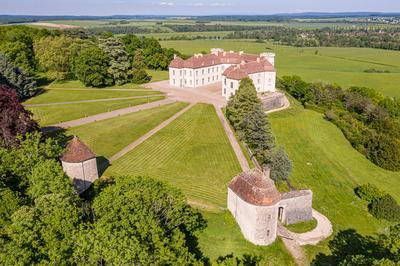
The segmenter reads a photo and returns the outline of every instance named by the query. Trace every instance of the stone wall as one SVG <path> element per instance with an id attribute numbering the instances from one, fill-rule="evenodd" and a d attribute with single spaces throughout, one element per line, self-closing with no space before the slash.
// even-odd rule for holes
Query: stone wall
<path id="1" fill-rule="evenodd" d="M 279 92 L 274 92 L 276 93 L 268 93 L 262 96 L 261 97 L 262 102 L 264 107 L 267 111 L 279 108 L 284 106 L 286 102 L 285 96 L 283 93 Z"/>
<path id="2" fill-rule="evenodd" d="M 65 172 L 70 178 L 73 182 L 75 188 L 78 193 L 82 192 L 88 188 L 98 177 L 98 171 L 96 158 L 91 159 L 80 163 L 74 163 L 62 162 L 62 166 Z"/>
<path id="3" fill-rule="evenodd" d="M 278 206 L 278 215 L 279 213 L 279 208 L 281 208 L 282 216 L 280 217 L 282 222 L 288 225 L 297 223 L 312 220 L 312 190 L 301 190 L 299 191 L 293 191 L 286 193 L 282 193 L 282 198 Z"/>
<path id="4" fill-rule="evenodd" d="M 277 205 L 269 206 L 255 206 L 244 201 L 228 188 L 228 208 L 236 220 L 245 238 L 254 244 L 259 245 L 269 245 L 275 241 L 277 233 L 277 228 L 278 212 Z"/>

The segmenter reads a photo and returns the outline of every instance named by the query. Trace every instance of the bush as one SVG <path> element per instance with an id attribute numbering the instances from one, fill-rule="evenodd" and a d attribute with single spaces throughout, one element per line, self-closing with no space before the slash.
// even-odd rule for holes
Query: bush
<path id="1" fill-rule="evenodd" d="M 368 183 L 357 187 L 355 188 L 355 192 L 358 197 L 369 202 L 371 202 L 378 199 L 383 197 L 385 194 L 381 191 L 375 186 L 371 184 Z"/>
<path id="2" fill-rule="evenodd" d="M 388 194 L 387 194 L 382 197 L 378 199 L 373 200 L 369 206 L 369 210 L 371 214 L 375 217 L 379 219 L 386 219 L 386 220 L 395 222 L 400 221 L 400 207 L 392 196 Z"/>

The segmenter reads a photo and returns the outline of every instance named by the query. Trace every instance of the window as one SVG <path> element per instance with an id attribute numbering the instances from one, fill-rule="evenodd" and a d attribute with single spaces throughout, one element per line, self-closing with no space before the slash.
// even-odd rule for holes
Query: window
<path id="1" fill-rule="evenodd" d="M 267 230 L 267 236 L 271 235 L 270 234 L 270 230 Z"/>
<path id="2" fill-rule="evenodd" d="M 186 75 L 186 70 L 184 70 L 184 75 Z"/>
<path id="3" fill-rule="evenodd" d="M 271 218 L 271 214 L 269 214 L 268 217 L 269 221 Z"/>
<path id="4" fill-rule="evenodd" d="M 192 85 L 192 80 L 190 80 L 190 85 Z"/>
<path id="5" fill-rule="evenodd" d="M 202 73 L 204 76 L 204 69 L 202 69 Z"/>
<path id="6" fill-rule="evenodd" d="M 173 75 L 175 75 L 175 70 L 173 70 Z"/>
<path id="7" fill-rule="evenodd" d="M 202 78 L 202 85 L 204 85 L 204 78 Z"/>
<path id="8" fill-rule="evenodd" d="M 174 78 L 173 81 L 174 86 L 176 82 Z"/>
<path id="9" fill-rule="evenodd" d="M 208 82 L 210 82 L 210 77 L 208 77 Z"/>
<path id="10" fill-rule="evenodd" d="M 233 82 L 231 82 L 231 86 L 229 87 L 233 88 Z"/>
<path id="11" fill-rule="evenodd" d="M 224 95 L 226 95 L 226 88 L 224 88 Z"/>
<path id="12" fill-rule="evenodd" d="M 212 78 L 212 81 L 214 81 L 214 75 Z"/>
<path id="13" fill-rule="evenodd" d="M 208 73 L 210 73 L 210 68 L 208 68 Z"/>
<path id="14" fill-rule="evenodd" d="M 180 70 L 180 75 L 182 75 L 182 70 Z"/>
<path id="15" fill-rule="evenodd" d="M 257 82 L 259 85 L 261 83 L 260 79 L 258 79 Z"/>
<path id="16" fill-rule="evenodd" d="M 227 81 L 225 77 L 224 80 L 224 85 L 227 85 Z"/>
<path id="17" fill-rule="evenodd" d="M 196 78 L 196 85 L 198 85 L 198 80 Z"/>

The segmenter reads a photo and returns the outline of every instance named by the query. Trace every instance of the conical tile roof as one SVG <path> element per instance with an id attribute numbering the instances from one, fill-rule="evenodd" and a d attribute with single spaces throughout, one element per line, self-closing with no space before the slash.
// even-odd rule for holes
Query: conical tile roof
<path id="1" fill-rule="evenodd" d="M 96 155 L 81 141 L 78 137 L 74 136 L 74 137 L 69 143 L 67 147 L 67 151 L 65 152 L 61 158 L 61 161 L 71 163 L 79 163 L 96 157 Z"/>

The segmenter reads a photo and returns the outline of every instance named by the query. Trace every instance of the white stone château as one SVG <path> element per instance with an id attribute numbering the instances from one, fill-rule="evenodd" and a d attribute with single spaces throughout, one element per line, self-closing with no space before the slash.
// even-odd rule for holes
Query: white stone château
<path id="1" fill-rule="evenodd" d="M 227 205 L 239 226 L 245 238 L 254 244 L 259 245 L 269 245 L 275 241 L 277 234 L 278 221 L 284 224 L 294 224 L 312 219 L 312 190 L 303 190 L 293 191 L 286 193 L 280 193 L 276 188 L 273 180 L 269 179 L 269 170 L 262 171 L 257 169 L 253 169 L 242 173 L 235 177 L 230 183 L 228 187 L 228 192 Z"/>
<path id="2" fill-rule="evenodd" d="M 67 150 L 60 159 L 62 163 L 63 170 L 70 178 L 73 182 L 76 191 L 79 194 L 86 190 L 99 177 L 96 156 L 78 137 L 74 136 L 74 138 L 68 143 Z"/>
<path id="3" fill-rule="evenodd" d="M 196 54 L 185 61 L 179 57 L 175 57 L 169 65 L 169 82 L 171 86 L 185 88 L 183 87 L 194 88 L 204 86 L 218 82 L 222 83 L 221 90 L 222 95 L 227 99 L 234 94 L 239 87 L 240 80 L 246 77 L 251 78 L 255 86 L 258 93 L 269 92 L 274 92 L 276 80 L 275 61 L 275 53 L 262 53 L 259 55 L 247 54 L 243 52 L 225 51 L 219 48 L 212 48 L 210 54 Z"/>

